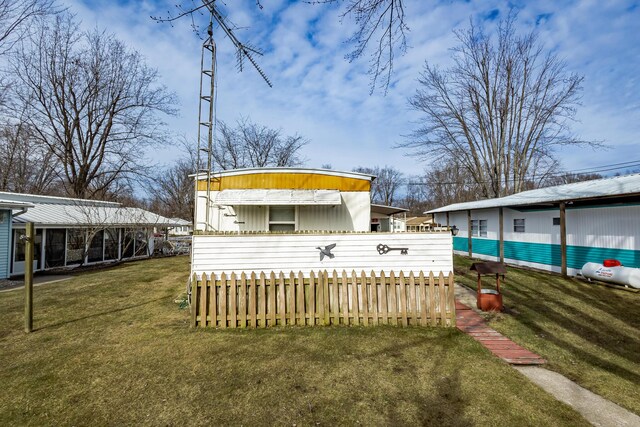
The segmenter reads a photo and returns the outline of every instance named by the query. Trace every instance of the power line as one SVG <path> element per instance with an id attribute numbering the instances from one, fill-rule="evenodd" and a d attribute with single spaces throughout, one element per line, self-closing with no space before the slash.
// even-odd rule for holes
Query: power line
<path id="1" fill-rule="evenodd" d="M 554 177 L 559 178 L 568 175 L 586 175 L 623 169 L 627 169 L 636 167 L 640 167 L 640 160 L 633 160 L 635 161 L 624 162 L 598 166 L 590 168 L 580 169 L 573 171 L 566 171 L 555 174 L 551 174 L 544 176 L 531 176 L 525 177 L 521 180 L 533 180 L 543 178 L 550 178 Z M 484 184 L 491 183 L 491 181 L 465 181 L 461 182 L 459 181 L 445 182 L 437 181 L 437 184 L 444 184 L 448 185 L 461 184 Z M 407 185 L 428 185 L 428 182 L 407 182 Z M 503 182 L 512 182 L 519 181 L 519 179 L 511 178 L 504 180 L 500 180 Z"/>
<path id="2" fill-rule="evenodd" d="M 605 165 L 598 166 L 574 170 L 574 172 L 578 172 L 595 168 L 608 167 L 613 166 L 624 165 L 632 163 L 636 163 L 640 162 L 640 160 L 633 160 L 635 161 L 630 161 Z"/>

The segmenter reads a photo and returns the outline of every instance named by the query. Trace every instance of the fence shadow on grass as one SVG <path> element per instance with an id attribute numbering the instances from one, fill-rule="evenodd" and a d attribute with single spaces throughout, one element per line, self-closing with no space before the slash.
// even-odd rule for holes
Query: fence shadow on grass
<path id="1" fill-rule="evenodd" d="M 76 318 L 42 326 L 34 328 L 34 332 L 40 330 L 54 328 L 74 323 L 81 321 L 121 312 L 136 308 L 142 307 L 147 305 L 167 299 L 167 297 L 161 297 L 136 304 L 132 304 L 127 306 L 117 308 Z"/>
<path id="2" fill-rule="evenodd" d="M 515 286 L 504 292 L 506 299 L 535 313 L 538 323 L 532 316 L 514 315 L 520 323 L 525 323 L 523 317 L 529 317 L 526 325 L 539 324 L 546 320 L 550 321 L 564 329 L 569 333 L 586 341 L 605 348 L 610 352 L 635 363 L 640 363 L 640 354 L 625 343 L 633 342 L 636 338 L 625 333 L 614 325 L 607 323 L 600 319 L 592 312 L 586 312 L 555 295 L 537 294 L 532 290 Z M 601 305 L 597 308 L 622 322 L 628 323 L 631 316 L 628 311 L 630 307 L 629 302 L 621 301 L 616 308 Z M 541 287 L 549 287 L 561 292 L 571 294 L 574 299 L 585 299 L 582 295 L 570 289 L 570 283 L 567 289 L 563 288 L 556 282 L 542 276 L 539 281 Z M 540 327 L 540 331 L 546 335 L 551 332 Z"/>
<path id="3" fill-rule="evenodd" d="M 518 321 L 536 335 L 543 336 L 542 340 L 549 342 L 566 351 L 573 354 L 588 363 L 594 366 L 599 366 L 603 369 L 619 377 L 628 379 L 636 383 L 640 383 L 640 375 L 621 366 L 613 362 L 586 350 L 564 339 L 538 324 L 533 319 L 520 317 Z M 537 313 L 537 315 L 546 317 L 553 322 L 557 323 L 565 327 L 573 321 L 565 316 L 546 313 Z M 634 362 L 633 358 L 626 357 L 623 355 L 620 356 Z M 611 350 L 610 344 L 607 349 Z"/>
<path id="4" fill-rule="evenodd" d="M 581 300 L 595 307 L 613 317 L 624 322 L 630 322 L 636 326 L 640 327 L 640 316 L 631 316 L 629 312 L 630 300 L 634 299 L 640 302 L 640 295 L 636 294 L 626 294 L 628 300 L 618 293 L 622 291 L 583 282 L 573 279 L 565 279 L 566 283 L 561 284 L 548 279 L 543 279 L 542 282 L 560 292 L 573 298 Z M 637 305 L 640 310 L 640 303 Z"/>

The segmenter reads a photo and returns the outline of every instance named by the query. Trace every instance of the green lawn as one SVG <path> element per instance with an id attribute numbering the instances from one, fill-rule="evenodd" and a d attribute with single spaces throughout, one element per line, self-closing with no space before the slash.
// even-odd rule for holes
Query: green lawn
<path id="1" fill-rule="evenodd" d="M 509 267 L 503 294 L 506 313 L 492 317 L 491 326 L 520 344 L 549 360 L 548 367 L 559 372 L 594 392 L 627 408 L 640 415 L 640 293 L 633 293 L 587 283 L 576 279 L 564 279 L 557 275 Z M 473 260 L 462 257 L 455 257 L 456 282 L 465 284 L 475 289 L 477 276 L 468 270 Z M 486 279 L 482 283 L 490 284 L 492 280 Z"/>
<path id="2" fill-rule="evenodd" d="M 295 328 L 239 331 L 193 330 L 188 328 L 188 312 L 176 302 L 183 290 L 188 272 L 188 258 L 179 257 L 129 263 L 106 270 L 87 273 L 69 281 L 35 287 L 35 333 L 23 334 L 23 291 L 0 293 L 0 425 L 123 425 L 219 425 L 315 425 L 354 424 L 381 425 L 586 425 L 586 421 L 570 408 L 558 402 L 464 334 L 452 329 L 374 327 Z"/>

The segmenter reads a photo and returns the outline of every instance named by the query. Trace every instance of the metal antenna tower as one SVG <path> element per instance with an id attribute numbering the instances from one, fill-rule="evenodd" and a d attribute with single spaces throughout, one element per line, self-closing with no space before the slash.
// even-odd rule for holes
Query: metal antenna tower
<path id="1" fill-rule="evenodd" d="M 195 188 L 194 230 L 197 230 L 198 225 L 204 223 L 204 232 L 212 231 L 212 227 L 210 219 L 212 205 L 211 192 L 211 184 L 213 161 L 213 152 L 216 120 L 215 111 L 216 59 L 216 46 L 213 36 L 213 21 L 215 20 L 235 46 L 239 70 L 243 71 L 243 61 L 246 57 L 266 83 L 272 88 L 271 82 L 252 56 L 252 54 L 262 55 L 262 52 L 255 48 L 240 42 L 223 16 L 217 9 L 215 5 L 215 0 L 201 0 L 210 13 L 210 20 L 207 32 L 208 36 L 202 47 L 199 103 L 198 122 L 198 141 L 197 172 Z M 204 221 L 198 221 L 198 200 L 199 180 L 201 172 L 206 172 L 206 195 L 202 196 L 206 200 Z M 201 152 L 207 152 L 206 171 L 201 171 Z M 203 134 L 206 134 L 206 145 L 203 140 Z"/>

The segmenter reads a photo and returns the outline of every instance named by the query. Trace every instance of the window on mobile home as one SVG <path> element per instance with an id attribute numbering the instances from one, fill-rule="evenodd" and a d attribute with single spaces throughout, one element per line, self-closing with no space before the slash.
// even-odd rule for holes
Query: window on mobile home
<path id="1" fill-rule="evenodd" d="M 472 220 L 471 223 L 471 232 L 473 237 L 487 237 L 487 220 Z"/>
<path id="2" fill-rule="evenodd" d="M 518 232 L 523 233 L 525 232 L 525 219 L 514 219 L 514 232 Z"/>
<path id="3" fill-rule="evenodd" d="M 295 206 L 269 206 L 269 231 L 295 231 L 296 227 L 296 219 Z"/>

